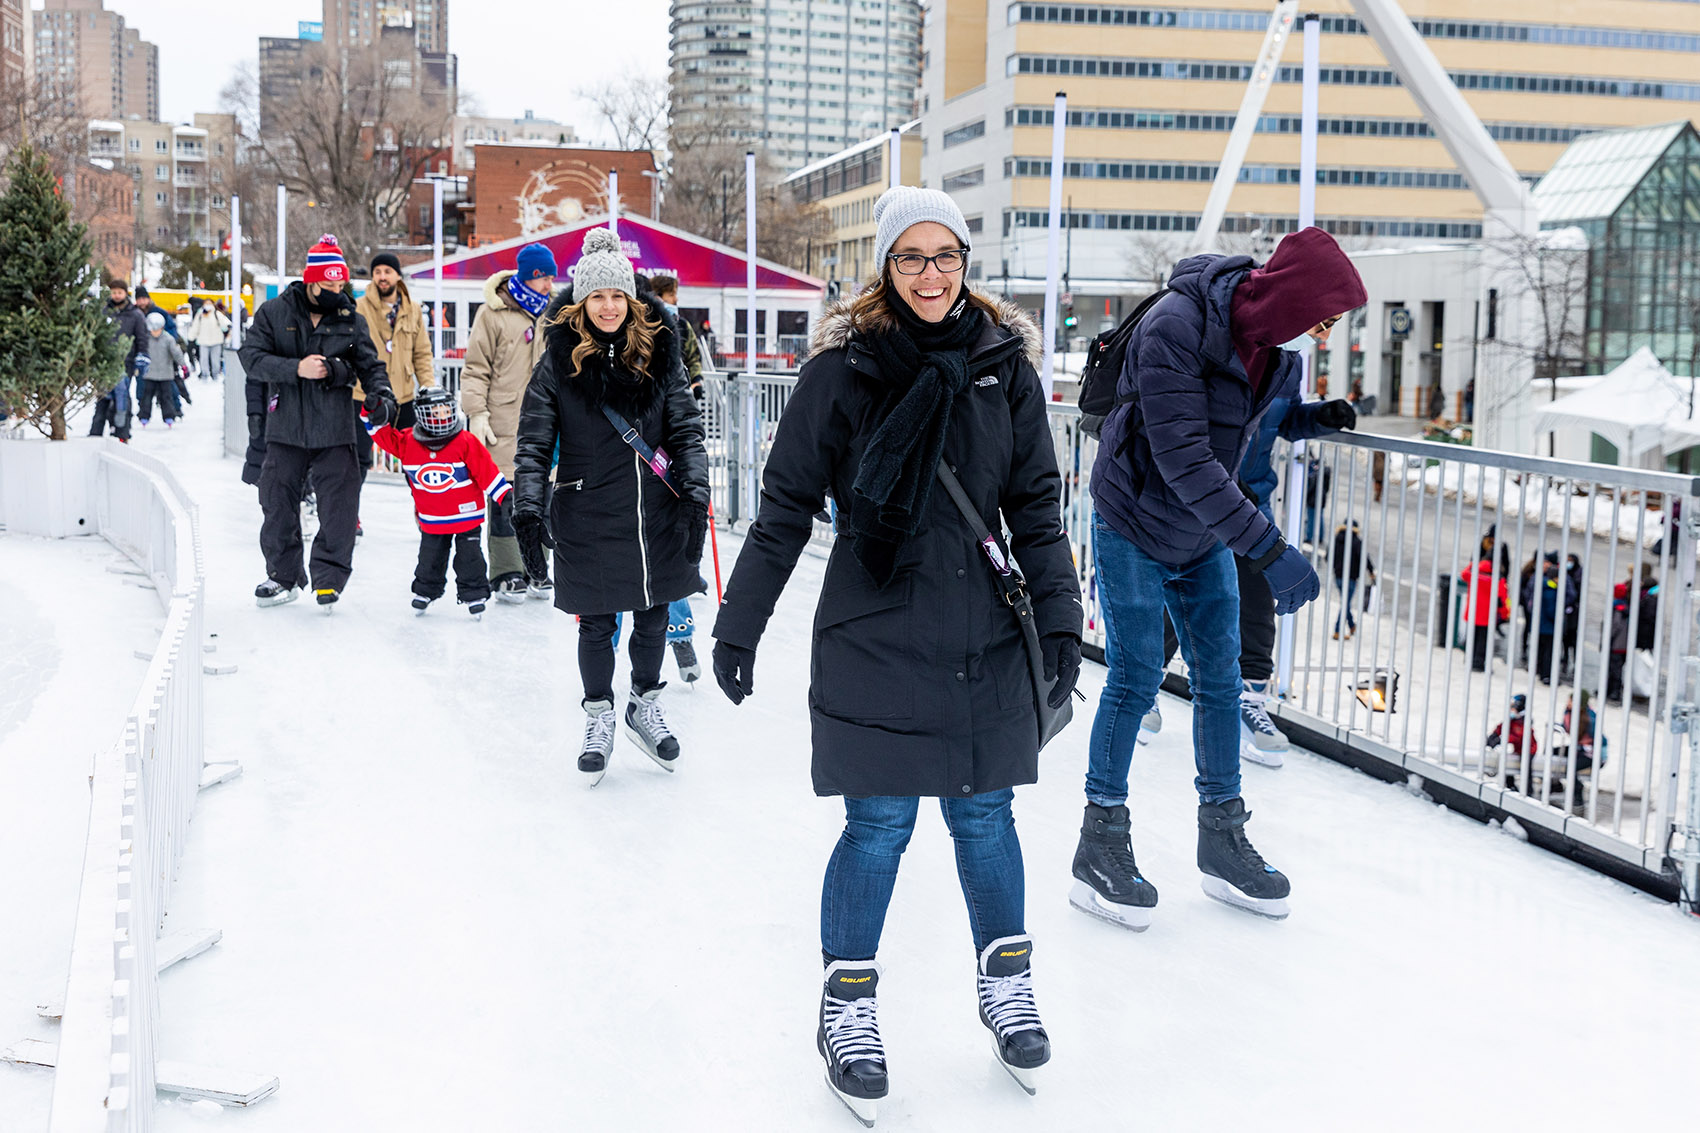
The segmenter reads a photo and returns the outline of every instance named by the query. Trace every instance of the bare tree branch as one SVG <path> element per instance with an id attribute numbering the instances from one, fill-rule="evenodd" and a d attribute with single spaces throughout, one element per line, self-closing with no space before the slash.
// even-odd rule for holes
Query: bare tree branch
<path id="1" fill-rule="evenodd" d="M 645 150 L 659 154 L 666 146 L 668 121 L 668 86 L 666 78 L 634 75 L 576 89 L 575 95 L 592 106 L 601 120 L 610 130 L 617 148 L 630 151 Z"/>

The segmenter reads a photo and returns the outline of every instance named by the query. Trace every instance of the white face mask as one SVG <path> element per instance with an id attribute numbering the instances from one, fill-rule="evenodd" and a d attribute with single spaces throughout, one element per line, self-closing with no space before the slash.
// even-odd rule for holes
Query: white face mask
<path id="1" fill-rule="evenodd" d="M 1292 351 L 1305 351 L 1315 344 L 1308 333 L 1302 333 L 1292 340 L 1281 345 L 1280 349 Z"/>

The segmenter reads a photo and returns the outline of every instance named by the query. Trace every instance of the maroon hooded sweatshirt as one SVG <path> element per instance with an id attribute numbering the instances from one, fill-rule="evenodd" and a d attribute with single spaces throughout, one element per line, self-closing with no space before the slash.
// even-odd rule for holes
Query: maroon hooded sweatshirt
<path id="1" fill-rule="evenodd" d="M 1283 239 L 1265 265 L 1250 272 L 1234 291 L 1230 320 L 1234 346 L 1256 393 L 1260 392 L 1276 350 L 1325 320 L 1364 305 L 1368 294 L 1355 267 L 1330 234 L 1310 226 Z"/>

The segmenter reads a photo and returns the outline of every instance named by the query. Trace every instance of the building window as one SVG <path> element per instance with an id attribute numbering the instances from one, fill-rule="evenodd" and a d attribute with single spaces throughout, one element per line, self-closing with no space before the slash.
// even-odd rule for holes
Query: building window
<path id="1" fill-rule="evenodd" d="M 983 184 L 985 179 L 984 165 L 946 175 L 941 182 L 943 190 L 948 193 L 978 186 Z"/>
<path id="2" fill-rule="evenodd" d="M 155 144 L 155 151 L 159 153 L 164 153 L 168 151 L 168 145 L 166 139 L 156 139 Z"/>
<path id="3" fill-rule="evenodd" d="M 985 135 L 985 125 L 984 118 L 956 128 L 945 133 L 942 139 L 942 148 L 949 148 L 975 139 Z"/>
<path id="4" fill-rule="evenodd" d="M 154 198 L 156 206 L 164 207 L 166 201 L 166 195 L 162 192 L 156 192 Z"/>
<path id="5" fill-rule="evenodd" d="M 170 179 L 170 166 L 163 164 L 157 164 L 155 167 L 155 173 L 156 181 L 166 181 Z"/>

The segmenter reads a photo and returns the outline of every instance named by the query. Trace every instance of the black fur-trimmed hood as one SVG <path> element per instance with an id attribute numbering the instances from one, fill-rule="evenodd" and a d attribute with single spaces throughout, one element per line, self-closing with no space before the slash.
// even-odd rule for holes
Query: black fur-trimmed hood
<path id="1" fill-rule="evenodd" d="M 545 329 L 545 352 L 562 388 L 574 389 L 594 410 L 606 405 L 631 421 L 637 421 L 661 404 L 667 383 L 684 368 L 676 318 L 641 280 L 637 286 L 638 305 L 646 309 L 650 318 L 658 318 L 663 325 L 656 335 L 656 349 L 643 380 L 637 383 L 611 382 L 596 357 L 588 361 L 583 372 L 575 372 L 571 356 L 581 337 L 561 317 L 561 312 L 572 303 L 570 287 L 554 298 L 541 321 Z"/>

